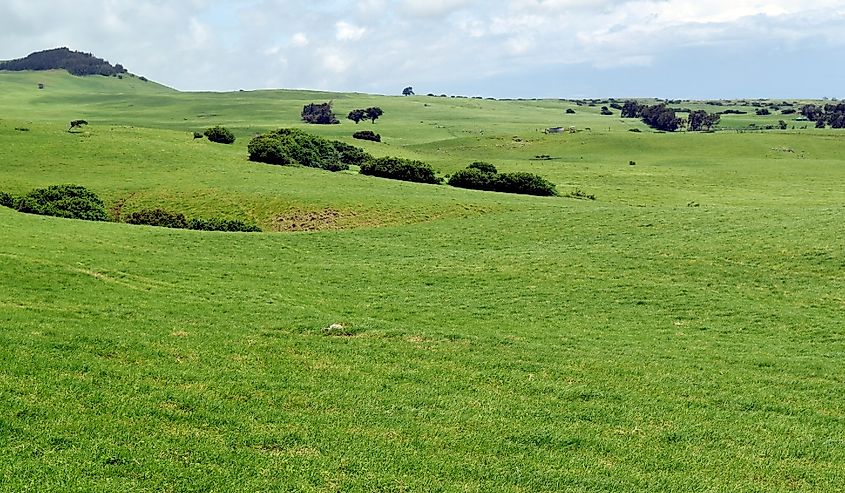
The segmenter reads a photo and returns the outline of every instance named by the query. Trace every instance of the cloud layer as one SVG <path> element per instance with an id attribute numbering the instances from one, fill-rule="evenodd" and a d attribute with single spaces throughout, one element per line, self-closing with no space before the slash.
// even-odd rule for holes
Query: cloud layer
<path id="1" fill-rule="evenodd" d="M 722 65 L 741 68 L 744 55 L 751 69 L 763 59 L 789 64 L 817 61 L 822 76 L 841 79 L 842 62 L 840 33 L 845 24 L 845 0 L 707 0 L 377 0 L 267 0 L 232 2 L 213 0 L 166 1 L 162 0 L 77 0 L 70 2 L 6 0 L 0 8 L 0 59 L 20 57 L 32 51 L 60 46 L 89 51 L 161 82 L 185 90 L 231 90 L 241 88 L 288 87 L 394 93 L 409 84 L 424 92 L 466 91 L 471 94 L 502 96 L 587 96 L 592 85 L 617 95 L 658 95 L 648 89 L 668 91 L 666 71 L 707 71 L 699 86 L 674 93 L 705 97 L 748 95 L 752 89 L 771 83 L 767 78 L 780 77 L 784 91 L 794 87 L 794 96 L 814 95 L 807 91 L 835 90 L 835 81 L 806 80 L 792 75 L 787 64 L 751 74 L 728 74 Z M 707 94 L 707 79 L 735 78 L 735 94 Z M 651 82 L 643 74 L 654 73 Z"/>

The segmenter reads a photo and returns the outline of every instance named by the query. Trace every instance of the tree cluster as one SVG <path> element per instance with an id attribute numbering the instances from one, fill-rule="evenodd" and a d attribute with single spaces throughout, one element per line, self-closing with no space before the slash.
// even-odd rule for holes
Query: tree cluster
<path id="1" fill-rule="evenodd" d="M 109 76 L 125 74 L 127 71 L 121 64 L 111 65 L 108 61 L 95 57 L 89 53 L 72 51 L 65 47 L 32 53 L 24 58 L 4 62 L 0 62 L 0 70 L 17 71 L 33 70 L 37 71 L 63 69 L 76 76 L 97 75 Z"/>
<path id="2" fill-rule="evenodd" d="M 385 113 L 380 107 L 371 107 L 364 109 L 357 109 L 353 110 L 348 114 L 347 118 L 353 121 L 357 124 L 363 120 L 372 120 L 373 124 L 380 117 Z"/>
<path id="3" fill-rule="evenodd" d="M 697 110 L 689 113 L 687 129 L 691 131 L 710 131 L 714 125 L 718 124 L 721 118 L 719 114 L 712 114 L 702 110 Z"/>
<path id="4" fill-rule="evenodd" d="M 301 115 L 302 120 L 310 124 L 339 124 L 340 122 L 335 115 L 332 109 L 333 104 L 330 100 L 329 102 L 317 104 L 318 103 L 312 103 L 304 106 Z"/>
<path id="5" fill-rule="evenodd" d="M 676 115 L 676 110 L 668 107 L 665 103 L 653 105 L 645 105 L 629 99 L 622 107 L 621 114 L 622 118 L 641 118 L 643 122 L 655 129 L 663 131 L 674 132 L 687 122 Z M 719 114 L 711 114 L 701 110 L 697 111 L 690 111 L 689 129 L 693 131 L 709 130 L 721 120 Z"/>
<path id="6" fill-rule="evenodd" d="M 803 106 L 799 111 L 807 119 L 815 122 L 817 128 L 824 128 L 829 124 L 832 128 L 839 129 L 845 128 L 845 103 L 839 103 L 837 104 L 825 104 L 824 106 L 810 105 Z"/>

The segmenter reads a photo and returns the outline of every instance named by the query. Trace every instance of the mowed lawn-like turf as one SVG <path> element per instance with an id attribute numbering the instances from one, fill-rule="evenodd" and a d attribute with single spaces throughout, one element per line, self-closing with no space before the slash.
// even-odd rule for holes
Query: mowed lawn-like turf
<path id="1" fill-rule="evenodd" d="M 115 216 L 153 206 L 197 216 L 254 220 L 268 232 L 251 234 L 197 232 L 31 216 L 0 207 L 0 456 L 0 491 L 835 491 L 845 482 L 845 133 L 801 128 L 763 133 L 656 134 L 636 121 L 598 115 L 599 109 L 560 101 L 510 101 L 273 91 L 221 94 L 181 93 L 137 79 L 81 78 L 54 73 L 0 73 L 0 190 L 18 194 L 50 184 L 75 183 L 96 191 Z M 245 146 L 253 133 L 292 125 L 365 147 L 371 154 L 421 158 L 446 175 L 478 159 L 493 162 L 503 171 L 533 171 L 556 183 L 563 196 L 577 189 L 598 196 L 595 201 L 496 194 L 248 162 Z M 386 112 L 379 122 L 308 128 L 296 121 L 303 104 L 332 99 L 341 116 L 353 108 L 380 105 Z M 228 126 L 239 138 L 232 147 L 192 140 L 191 132 L 216 124 Z M 373 128 L 385 139 L 381 145 L 353 141 L 352 131 Z M 545 127 L 575 125 L 582 132 L 545 136 Z M 68 121 L 81 118 L 90 122 L 81 134 L 66 133 Z"/>

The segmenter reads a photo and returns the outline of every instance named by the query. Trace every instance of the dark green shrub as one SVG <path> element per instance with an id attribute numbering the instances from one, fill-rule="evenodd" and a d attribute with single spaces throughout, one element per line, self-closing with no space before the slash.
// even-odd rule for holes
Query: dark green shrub
<path id="1" fill-rule="evenodd" d="M 248 145 L 249 160 L 253 161 L 277 165 L 283 165 L 292 164 L 293 160 L 288 152 L 287 146 L 283 144 L 279 136 L 271 134 L 265 134 L 254 137 Z"/>
<path id="2" fill-rule="evenodd" d="M 224 144 L 230 144 L 234 143 L 236 139 L 233 133 L 224 127 L 219 126 L 215 126 L 208 129 L 203 134 L 208 138 L 209 141 Z"/>
<path id="3" fill-rule="evenodd" d="M 257 225 L 244 222 L 240 220 L 223 219 L 219 218 L 214 218 L 210 219 L 192 219 L 188 221 L 187 228 L 192 230 L 213 231 L 236 232 L 261 232 L 261 230 Z"/>
<path id="4" fill-rule="evenodd" d="M 36 189 L 23 196 L 16 202 L 15 207 L 18 211 L 27 213 L 67 218 L 97 221 L 107 221 L 108 217 L 103 202 L 92 192 L 81 186 L 75 185 L 55 185 L 42 189 Z"/>
<path id="5" fill-rule="evenodd" d="M 323 169 L 331 171 L 338 171 L 348 169 L 348 165 L 342 162 L 340 153 L 332 142 L 318 136 L 311 135 L 299 129 L 280 129 L 253 138 L 248 145 L 249 159 L 253 161 L 282 165 L 298 163 L 303 166 Z"/>
<path id="6" fill-rule="evenodd" d="M 203 133 L 196 131 L 194 131 L 193 134 L 193 138 L 196 139 L 202 139 L 204 135 L 203 134 Z"/>
<path id="7" fill-rule="evenodd" d="M 574 109 L 570 108 L 567 108 L 565 112 L 567 114 L 574 114 L 576 113 Z"/>
<path id="8" fill-rule="evenodd" d="M 362 164 L 360 170 L 361 174 L 405 181 L 424 183 L 437 184 L 441 183 L 442 179 L 436 176 L 429 164 L 423 162 L 394 157 L 383 157 L 370 160 Z"/>
<path id="9" fill-rule="evenodd" d="M 360 140 L 366 140 L 376 142 L 381 142 L 381 138 L 380 134 L 377 134 L 369 130 L 361 131 L 353 133 L 353 138 Z"/>
<path id="10" fill-rule="evenodd" d="M 535 174 L 523 172 L 516 172 L 512 173 L 502 173 L 497 175 L 498 178 L 496 182 L 495 191 L 500 192 L 535 195 L 540 196 L 556 196 L 557 192 L 554 184 Z"/>
<path id="11" fill-rule="evenodd" d="M 176 213 L 165 211 L 161 209 L 146 209 L 140 211 L 131 213 L 125 220 L 126 223 L 137 225 L 144 225 L 173 228 L 182 229 L 187 228 L 188 222 L 184 215 L 180 213 Z"/>
<path id="12" fill-rule="evenodd" d="M 215 218 L 209 219 L 187 219 L 183 214 L 166 211 L 159 209 L 147 209 L 130 214 L 126 220 L 127 224 L 143 225 L 181 229 L 186 229 L 208 231 L 249 232 L 260 232 L 261 230 L 257 225 L 244 222 L 240 220 L 235 220 Z"/>
<path id="13" fill-rule="evenodd" d="M 0 206 L 11 208 L 15 207 L 14 206 L 15 200 L 13 196 L 6 192 L 0 192 Z"/>
<path id="14" fill-rule="evenodd" d="M 451 175 L 448 181 L 448 185 L 455 187 L 461 188 L 490 191 L 495 191 L 498 178 L 496 173 L 485 172 L 478 169 L 470 168 L 460 170 Z"/>
<path id="15" fill-rule="evenodd" d="M 332 141 L 332 143 L 339 154 L 341 163 L 348 165 L 355 165 L 359 166 L 373 157 L 371 156 L 362 149 L 340 141 Z"/>
<path id="16" fill-rule="evenodd" d="M 492 164 L 485 162 L 474 162 L 467 167 L 469 169 L 476 169 L 483 172 L 488 173 L 492 173 L 494 174 L 498 172 L 496 167 Z"/>

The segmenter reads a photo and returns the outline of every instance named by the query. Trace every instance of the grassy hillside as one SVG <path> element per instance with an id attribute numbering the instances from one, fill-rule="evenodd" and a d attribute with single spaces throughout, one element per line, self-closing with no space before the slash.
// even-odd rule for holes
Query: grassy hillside
<path id="1" fill-rule="evenodd" d="M 0 208 L 0 451 L 0 491 L 833 491 L 845 482 L 845 369 L 845 235 L 845 154 L 841 134 L 813 129 L 763 133 L 655 134 L 634 120 L 599 116 L 599 108 L 558 101 L 508 101 L 271 91 L 224 94 L 182 93 L 138 80 L 72 77 L 61 73 L 0 73 L 0 190 L 15 193 L 54 183 L 78 183 L 94 190 L 121 213 L 157 205 L 195 215 L 255 219 L 267 230 L 312 232 L 249 234 L 206 233 L 30 216 Z M 386 142 L 364 146 L 373 154 L 423 158 L 444 174 L 483 158 L 505 171 L 530 170 L 551 179 L 564 194 L 577 188 L 597 195 L 597 201 L 516 196 L 395 182 L 358 175 L 249 163 L 245 145 L 253 132 L 296 125 L 301 105 L 332 99 L 340 115 L 356 107 L 382 106 L 386 115 L 377 122 L 307 129 L 349 142 L 355 129 L 375 129 Z M 193 140 L 189 132 L 215 124 L 227 125 L 240 137 L 232 147 Z M 92 123 L 80 134 L 66 133 L 67 122 L 80 117 Z M 544 127 L 574 125 L 583 132 L 545 136 Z"/>

